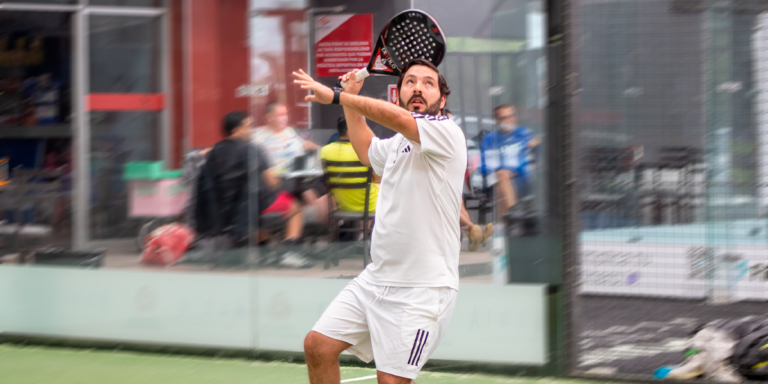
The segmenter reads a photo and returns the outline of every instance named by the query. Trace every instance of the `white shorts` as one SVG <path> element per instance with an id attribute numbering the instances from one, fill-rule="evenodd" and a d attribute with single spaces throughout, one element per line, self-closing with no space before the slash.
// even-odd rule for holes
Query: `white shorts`
<path id="1" fill-rule="evenodd" d="M 331 338 L 351 344 L 347 351 L 366 362 L 375 361 L 377 370 L 400 377 L 415 379 L 423 366 L 438 345 L 449 323 L 454 309 L 457 291 L 448 287 L 430 288 L 398 287 L 377 286 L 356 278 L 349 283 L 329 306 L 314 327 L 313 330 Z"/>

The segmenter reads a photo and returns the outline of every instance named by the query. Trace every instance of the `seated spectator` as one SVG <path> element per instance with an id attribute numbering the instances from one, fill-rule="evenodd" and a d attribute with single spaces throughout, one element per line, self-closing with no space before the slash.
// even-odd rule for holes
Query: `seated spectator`
<path id="1" fill-rule="evenodd" d="M 331 161 L 359 161 L 358 157 L 355 152 L 350 142 L 347 132 L 347 124 L 344 117 L 340 117 L 337 123 L 337 128 L 339 135 L 339 140 L 335 142 L 322 147 L 320 157 L 323 159 Z M 364 210 L 365 198 L 365 191 L 357 189 L 334 189 L 331 192 L 340 210 L 347 211 L 361 212 Z M 378 184 L 373 183 L 370 188 L 369 212 L 375 212 L 379 188 Z M 337 169 L 332 167 L 328 169 L 335 172 L 365 172 L 368 168 L 362 165 L 362 167 Z M 359 183 L 364 181 L 364 177 L 357 179 L 343 179 L 338 182 L 342 183 Z"/>
<path id="2" fill-rule="evenodd" d="M 305 152 L 319 148 L 319 146 L 309 141 L 302 140 L 293 128 L 288 126 L 288 122 L 287 107 L 283 104 L 277 102 L 273 102 L 266 105 L 266 115 L 267 126 L 256 128 L 253 132 L 253 141 L 262 148 L 277 174 L 281 174 L 290 170 L 294 159 L 305 154 Z"/>
<path id="3" fill-rule="evenodd" d="M 255 219 L 263 214 L 278 212 L 286 222 L 284 245 L 293 245 L 299 240 L 303 226 L 303 214 L 293 196 L 279 189 L 280 183 L 269 168 L 269 164 L 259 147 L 249 145 L 251 119 L 245 112 L 234 111 L 227 114 L 223 120 L 223 127 L 227 137 L 215 145 L 210 151 L 198 177 L 195 207 L 195 219 L 196 229 L 199 235 L 210 238 L 226 238 L 228 243 L 235 247 L 247 245 L 250 237 L 249 229 L 252 219 L 249 208 L 249 203 L 256 203 L 260 212 Z M 314 266 L 311 261 L 294 252 L 285 252 L 277 261 L 281 266 L 302 268 Z M 259 233 L 258 240 L 262 242 L 268 234 Z M 255 193 L 255 199 L 249 198 Z"/>
<path id="4" fill-rule="evenodd" d="M 327 143 L 328 144 L 334 143 L 340 139 L 340 136 L 338 132 L 333 134 L 332 134 Z"/>
<path id="5" fill-rule="evenodd" d="M 509 105 L 499 105 L 494 110 L 494 115 L 499 129 L 486 135 L 481 143 L 481 169 L 486 178 L 488 188 L 493 185 L 495 202 L 497 209 L 498 217 L 504 216 L 523 197 L 529 193 L 529 178 L 528 165 L 531 152 L 540 142 L 539 138 L 534 138 L 531 129 L 517 125 L 516 107 Z"/>
<path id="6" fill-rule="evenodd" d="M 268 160 L 273 166 L 273 173 L 281 175 L 291 170 L 294 160 L 298 157 L 305 155 L 305 153 L 319 148 L 315 143 L 301 139 L 293 128 L 288 126 L 288 120 L 287 109 L 285 105 L 277 102 L 267 103 L 266 116 L 267 125 L 254 130 L 252 136 L 253 143 L 264 152 Z M 325 224 L 328 220 L 328 204 L 325 196 L 320 196 L 315 191 L 310 189 L 301 194 L 300 198 L 305 212 L 305 219 L 310 222 Z"/>

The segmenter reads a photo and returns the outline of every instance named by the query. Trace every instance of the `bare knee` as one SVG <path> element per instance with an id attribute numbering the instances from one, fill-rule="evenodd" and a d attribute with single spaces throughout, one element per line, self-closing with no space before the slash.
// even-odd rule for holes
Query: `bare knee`
<path id="1" fill-rule="evenodd" d="M 322 354 L 322 350 L 323 344 L 321 339 L 318 333 L 314 331 L 310 331 L 306 336 L 304 340 L 304 351 L 307 356 L 311 356 L 316 357 Z"/>
<path id="2" fill-rule="evenodd" d="M 515 176 L 514 175 L 511 171 L 504 169 L 500 169 L 495 172 L 497 180 L 508 180 Z"/>
<path id="3" fill-rule="evenodd" d="M 413 380 L 406 378 L 389 374 L 381 371 L 377 371 L 377 378 L 378 384 L 411 384 Z"/>
<path id="4" fill-rule="evenodd" d="M 308 360 L 337 359 L 339 355 L 344 349 L 348 348 L 350 344 L 345 343 L 328 337 L 320 333 L 312 331 L 306 335 L 304 342 L 304 351 Z"/>

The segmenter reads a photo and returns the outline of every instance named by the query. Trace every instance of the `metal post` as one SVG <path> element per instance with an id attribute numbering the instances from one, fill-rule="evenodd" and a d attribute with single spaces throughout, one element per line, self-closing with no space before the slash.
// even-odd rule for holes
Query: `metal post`
<path id="1" fill-rule="evenodd" d="M 165 167 L 171 167 L 173 159 L 172 157 L 174 145 L 172 138 L 172 119 L 171 108 L 173 104 L 173 96 L 171 92 L 170 79 L 170 62 L 171 48 L 170 15 L 166 13 L 159 17 L 161 33 L 160 52 L 161 57 L 160 64 L 160 87 L 161 91 L 165 96 L 165 106 L 160 114 L 161 130 L 161 158 L 165 163 Z"/>
<path id="2" fill-rule="evenodd" d="M 73 244 L 75 248 L 81 248 L 85 246 L 90 236 L 89 229 L 89 205 L 90 187 L 89 163 L 90 123 L 87 119 L 85 97 L 88 87 L 88 15 L 81 9 L 73 14 L 73 24 L 72 31 L 74 44 L 73 87 L 73 135 L 75 163 L 74 171 L 75 177 L 72 206 L 74 230 L 73 235 Z"/>

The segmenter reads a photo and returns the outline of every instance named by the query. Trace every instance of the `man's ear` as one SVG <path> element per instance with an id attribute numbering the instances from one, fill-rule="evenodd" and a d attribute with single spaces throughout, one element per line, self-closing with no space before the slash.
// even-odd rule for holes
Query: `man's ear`
<path id="1" fill-rule="evenodd" d="M 441 95 L 441 100 L 440 109 L 442 109 L 444 108 L 446 104 L 447 98 L 444 94 L 442 97 Z"/>

